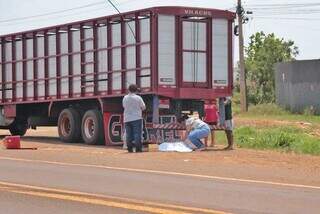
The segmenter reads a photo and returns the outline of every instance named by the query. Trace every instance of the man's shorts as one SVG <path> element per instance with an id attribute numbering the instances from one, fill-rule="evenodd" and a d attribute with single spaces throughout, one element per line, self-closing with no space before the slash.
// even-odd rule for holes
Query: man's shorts
<path id="1" fill-rule="evenodd" d="M 225 120 L 225 130 L 232 131 L 233 129 L 233 120 Z"/>

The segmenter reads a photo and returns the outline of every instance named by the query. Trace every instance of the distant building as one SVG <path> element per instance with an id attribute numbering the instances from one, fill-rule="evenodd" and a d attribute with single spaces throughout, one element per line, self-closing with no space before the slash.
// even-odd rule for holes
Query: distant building
<path id="1" fill-rule="evenodd" d="M 320 114 L 320 60 L 303 60 L 301 61 L 295 61 L 284 63 L 280 63 L 276 64 L 275 69 L 275 78 L 276 96 L 276 100 L 277 104 L 293 112 L 303 112 L 307 110 Z"/>

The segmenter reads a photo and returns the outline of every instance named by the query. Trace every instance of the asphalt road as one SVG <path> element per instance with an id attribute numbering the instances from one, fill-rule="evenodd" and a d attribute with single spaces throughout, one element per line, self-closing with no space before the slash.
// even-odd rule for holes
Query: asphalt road
<path id="1" fill-rule="evenodd" d="M 146 213 L 215 213 L 219 211 L 233 213 L 319 213 L 320 207 L 320 187 L 296 186 L 248 182 L 241 180 L 226 180 L 203 176 L 191 176 L 187 174 L 161 173 L 154 171 L 136 171 L 125 168 L 117 168 L 87 165 L 58 163 L 57 162 L 31 161 L 0 158 L 0 213 L 12 213 L 16 214 L 23 213 Z"/>
<path id="2" fill-rule="evenodd" d="M 124 214 L 128 213 L 128 209 L 124 209 L 92 204 L 89 207 L 87 203 L 71 201 L 55 199 L 53 198 L 40 197 L 24 194 L 7 191 L 0 190 L 0 213 L 7 214 L 24 214 L 28 213 L 39 214 L 74 214 L 91 213 L 98 214 L 115 213 Z M 130 213 L 144 213 L 139 211 L 130 210 Z"/>

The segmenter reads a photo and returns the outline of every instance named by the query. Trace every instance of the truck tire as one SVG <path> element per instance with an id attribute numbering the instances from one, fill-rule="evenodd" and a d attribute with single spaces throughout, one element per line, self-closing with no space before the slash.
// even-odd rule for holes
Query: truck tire
<path id="1" fill-rule="evenodd" d="M 58 120 L 58 131 L 60 139 L 65 142 L 70 143 L 74 143 L 79 142 L 81 135 L 81 117 L 80 113 L 76 110 L 72 108 L 67 108 L 69 109 L 64 109 L 60 114 Z"/>
<path id="2" fill-rule="evenodd" d="M 13 123 L 9 126 L 9 130 L 12 136 L 13 135 L 17 135 L 24 136 L 28 128 L 28 122 L 25 120 L 15 119 Z"/>
<path id="3" fill-rule="evenodd" d="M 85 143 L 91 145 L 103 145 L 104 143 L 104 137 L 103 120 L 101 112 L 97 110 L 87 110 L 82 119 L 81 130 L 82 137 Z"/>

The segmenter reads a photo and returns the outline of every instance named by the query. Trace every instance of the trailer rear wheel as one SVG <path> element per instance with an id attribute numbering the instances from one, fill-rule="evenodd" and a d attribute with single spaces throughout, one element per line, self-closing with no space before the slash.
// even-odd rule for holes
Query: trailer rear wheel
<path id="1" fill-rule="evenodd" d="M 28 128 L 28 122 L 26 120 L 16 119 L 15 120 L 9 127 L 9 128 L 11 135 L 17 135 L 24 136 Z"/>
<path id="2" fill-rule="evenodd" d="M 60 113 L 58 121 L 58 130 L 59 136 L 62 141 L 70 143 L 79 141 L 81 136 L 81 117 L 79 112 L 72 108 L 67 108 L 69 109 L 65 109 Z"/>
<path id="3" fill-rule="evenodd" d="M 101 112 L 97 110 L 88 110 L 84 115 L 82 119 L 81 131 L 82 137 L 85 143 L 92 145 L 96 145 L 100 144 L 100 145 L 104 144 L 104 142 L 103 121 Z"/>

